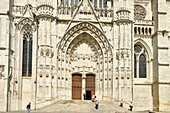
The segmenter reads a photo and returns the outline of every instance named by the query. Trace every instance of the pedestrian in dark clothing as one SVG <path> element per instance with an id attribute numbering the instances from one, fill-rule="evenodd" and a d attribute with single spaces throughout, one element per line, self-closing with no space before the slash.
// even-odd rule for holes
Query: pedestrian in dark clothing
<path id="1" fill-rule="evenodd" d="M 30 103 L 26 106 L 27 110 L 27 113 L 30 113 L 31 106 L 31 102 L 28 102 Z"/>
<path id="2" fill-rule="evenodd" d="M 120 104 L 120 105 L 118 106 L 123 107 L 123 99 L 122 101 L 121 99 Z"/>
<path id="3" fill-rule="evenodd" d="M 97 100 L 95 100 L 95 108 L 98 109 L 98 106 L 99 104 Z"/>
<path id="4" fill-rule="evenodd" d="M 129 110 L 132 111 L 133 107 L 132 101 L 129 106 Z"/>

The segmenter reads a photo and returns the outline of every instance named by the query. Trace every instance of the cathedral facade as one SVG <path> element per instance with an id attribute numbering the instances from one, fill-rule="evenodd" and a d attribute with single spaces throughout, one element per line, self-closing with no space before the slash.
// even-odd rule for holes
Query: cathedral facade
<path id="1" fill-rule="evenodd" d="M 169 0 L 2 0 L 0 6 L 0 94 L 0 111 L 7 111 L 24 110 L 29 101 L 32 103 L 32 109 L 41 108 L 61 100 L 84 100 L 84 95 L 86 95 L 86 100 L 90 100 L 93 95 L 97 96 L 98 100 L 112 101 L 116 103 L 123 99 L 126 108 L 131 101 L 135 110 L 170 111 L 170 37 L 169 33 L 170 27 L 169 23 L 170 17 Z"/>

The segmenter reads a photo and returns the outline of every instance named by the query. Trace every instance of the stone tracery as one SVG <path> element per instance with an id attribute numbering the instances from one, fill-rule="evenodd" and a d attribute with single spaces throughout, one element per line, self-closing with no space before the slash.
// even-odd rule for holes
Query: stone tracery
<path id="1" fill-rule="evenodd" d="M 57 55 L 59 59 L 64 58 L 63 61 L 58 61 L 57 66 L 61 68 L 63 68 L 63 70 L 58 70 L 58 76 L 60 76 L 65 77 L 69 79 L 72 72 L 73 73 L 92 73 L 96 74 L 97 80 L 100 79 L 107 79 L 104 84 L 100 87 L 102 90 L 102 87 L 108 91 L 109 92 L 105 93 L 111 95 L 111 91 L 108 88 L 112 86 L 108 86 L 109 82 L 109 78 L 112 78 L 112 73 L 113 61 L 111 60 L 112 56 L 112 51 L 109 43 L 105 36 L 98 28 L 91 24 L 87 22 L 83 22 L 75 26 L 71 29 L 67 31 L 67 32 L 63 37 L 60 42 L 59 47 L 57 54 Z M 86 49 L 84 48 L 88 49 L 85 54 L 84 54 L 77 52 L 79 48 L 80 49 Z M 65 65 L 68 65 L 68 63 L 70 64 L 66 68 L 62 62 L 63 62 L 67 63 Z M 108 70 L 106 68 L 110 67 Z"/>
<path id="2" fill-rule="evenodd" d="M 67 49 L 65 45 L 69 46 L 68 45 L 70 44 L 67 44 L 71 41 L 69 40 L 72 40 L 80 34 L 84 32 L 84 31 L 81 30 L 84 28 L 88 29 L 85 31 L 87 32 L 93 32 L 93 35 L 92 33 L 88 33 L 92 35 L 93 38 L 94 36 L 96 40 L 101 46 L 102 47 L 108 51 L 107 49 L 109 44 L 108 45 L 108 41 L 106 42 L 105 38 L 101 35 L 100 31 L 95 28 L 97 27 L 95 27 L 90 24 L 86 22 L 84 23 L 82 23 L 74 27 L 69 31 L 68 32 L 61 41 L 60 46 L 61 49 L 64 49 L 64 52 L 66 48 Z M 64 44 L 63 40 L 64 42 L 66 37 L 67 38 L 68 37 L 68 38 Z M 111 48 L 108 49 L 110 49 L 109 51 L 111 51 Z M 67 35 L 71 34 L 70 35 L 70 36 Z M 92 29 L 89 29 L 90 28 Z"/>
<path id="3" fill-rule="evenodd" d="M 139 5 L 135 5 L 134 8 L 134 19 L 137 20 L 144 20 L 146 16 L 146 10 L 143 6 Z"/>

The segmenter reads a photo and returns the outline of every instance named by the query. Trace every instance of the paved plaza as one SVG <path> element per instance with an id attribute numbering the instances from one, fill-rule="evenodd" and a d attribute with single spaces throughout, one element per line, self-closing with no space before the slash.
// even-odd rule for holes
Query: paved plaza
<path id="1" fill-rule="evenodd" d="M 95 104 L 89 100 L 83 101 L 78 100 L 78 101 L 71 100 L 69 101 L 59 101 L 56 103 L 47 107 L 46 107 L 39 109 L 35 110 L 31 110 L 31 113 L 150 113 L 147 111 L 134 111 L 132 112 L 128 111 L 128 108 L 124 108 L 123 106 L 123 108 L 119 107 L 118 103 L 115 103 L 111 101 L 99 101 L 99 109 L 95 109 Z M 10 113 L 27 113 L 26 110 L 24 111 L 7 112 Z"/>
<path id="2" fill-rule="evenodd" d="M 99 101 L 99 109 L 95 109 L 95 104 L 89 100 L 85 101 L 75 101 L 69 100 L 71 101 L 62 101 L 54 104 L 48 107 L 42 109 L 36 110 L 34 111 L 39 112 L 68 112 L 69 110 L 69 113 L 72 112 L 72 113 L 77 112 L 102 112 L 100 113 L 109 112 L 117 112 L 115 111 L 123 112 L 128 110 L 125 108 L 120 108 L 117 104 L 116 106 L 113 102 L 109 101 Z"/>
<path id="3" fill-rule="evenodd" d="M 170 113 L 170 112 L 159 112 L 143 111 L 129 111 L 128 108 L 124 107 L 119 107 L 119 103 L 118 102 L 108 101 L 99 101 L 99 109 L 95 109 L 95 103 L 90 100 L 84 100 L 86 101 L 78 100 L 69 100 L 65 101 L 59 101 L 53 104 L 43 108 L 34 110 L 31 110 L 31 113 Z M 14 111 L 4 112 L 0 112 L 1 113 L 27 113 L 26 109 L 22 111 Z"/>

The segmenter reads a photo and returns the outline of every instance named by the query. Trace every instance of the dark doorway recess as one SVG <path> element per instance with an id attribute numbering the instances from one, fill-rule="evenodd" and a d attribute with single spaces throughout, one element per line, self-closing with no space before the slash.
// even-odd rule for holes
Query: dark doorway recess
<path id="1" fill-rule="evenodd" d="M 91 96 L 91 91 L 90 90 L 86 90 L 86 100 L 91 100 L 92 94 Z"/>

